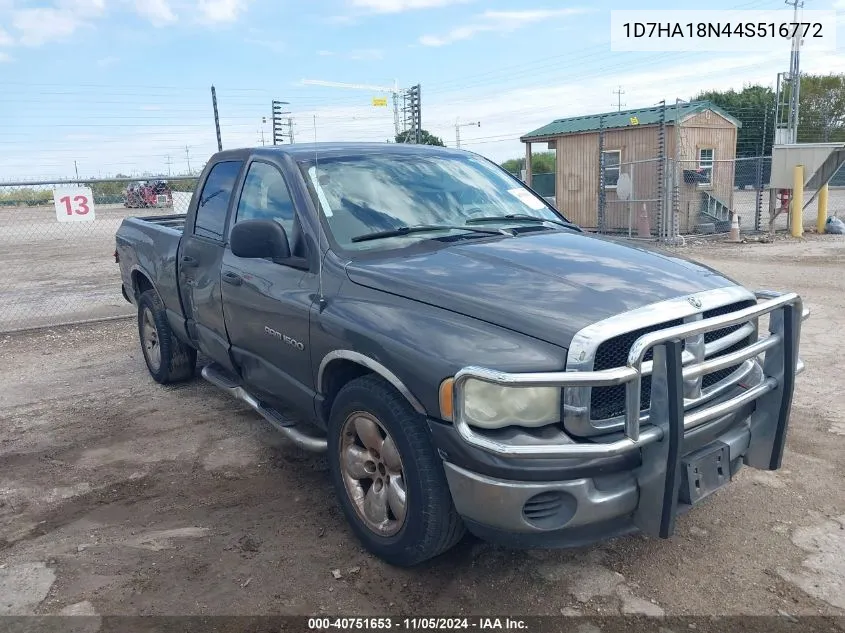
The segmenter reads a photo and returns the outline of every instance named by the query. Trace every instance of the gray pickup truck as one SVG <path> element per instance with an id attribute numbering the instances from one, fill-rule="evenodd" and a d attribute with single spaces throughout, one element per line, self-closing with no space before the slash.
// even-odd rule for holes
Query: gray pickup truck
<path id="1" fill-rule="evenodd" d="M 447 551 L 468 531 L 483 539 L 516 547 L 568 547 L 639 531 L 666 539 L 673 533 L 676 517 L 729 482 L 742 465 L 769 471 L 780 468 L 796 376 L 804 367 L 798 356 L 801 323 L 808 315 L 796 293 L 752 292 L 714 270 L 683 258 L 585 233 L 535 192 L 488 160 L 469 152 L 415 145 L 337 143 L 234 150 L 216 153 L 205 166 L 186 215 L 124 219 L 115 239 L 125 299 L 137 307 L 140 342 L 149 372 L 161 384 L 193 378 L 199 350 L 211 362 L 200 370 L 205 379 L 243 401 L 301 448 L 326 453 L 339 502 L 355 534 L 371 552 L 392 564 L 410 566 Z"/>

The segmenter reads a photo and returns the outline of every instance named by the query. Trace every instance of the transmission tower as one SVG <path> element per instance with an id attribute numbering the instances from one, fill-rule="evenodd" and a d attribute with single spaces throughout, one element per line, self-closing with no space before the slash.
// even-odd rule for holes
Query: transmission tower
<path id="1" fill-rule="evenodd" d="M 289 102 L 277 101 L 272 101 L 272 133 L 273 131 L 272 141 L 273 145 L 281 145 L 283 139 L 287 138 L 289 143 L 293 143 L 293 119 L 289 116 L 291 112 L 283 111 L 281 106 L 290 104 Z"/>
<path id="2" fill-rule="evenodd" d="M 405 142 L 419 144 L 422 142 L 421 107 L 421 86 L 418 84 L 406 90 L 403 95 L 403 113 L 405 138 Z"/>

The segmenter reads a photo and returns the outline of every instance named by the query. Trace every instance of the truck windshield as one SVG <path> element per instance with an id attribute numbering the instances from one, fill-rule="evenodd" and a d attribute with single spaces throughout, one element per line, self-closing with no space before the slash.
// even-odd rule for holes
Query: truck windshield
<path id="1" fill-rule="evenodd" d="M 406 227 L 435 226 L 451 227 L 455 235 L 468 232 L 462 226 L 512 227 L 547 223 L 550 230 L 569 222 L 553 210 L 541 198 L 486 160 L 472 155 L 385 153 L 321 158 L 300 163 L 303 173 L 334 240 L 345 250 L 364 250 L 400 248 L 421 240 L 432 239 L 432 235 L 424 231 L 397 231 Z M 353 239 L 383 233 L 378 239 Z"/>

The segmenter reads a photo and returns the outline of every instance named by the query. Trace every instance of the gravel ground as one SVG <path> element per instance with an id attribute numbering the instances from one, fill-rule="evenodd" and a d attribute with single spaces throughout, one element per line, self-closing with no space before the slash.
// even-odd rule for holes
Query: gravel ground
<path id="1" fill-rule="evenodd" d="M 770 473 L 744 469 L 733 484 L 679 519 L 676 536 L 666 542 L 635 535 L 579 550 L 515 551 L 468 539 L 447 555 L 410 570 L 392 568 L 364 552 L 349 531 L 334 498 L 325 461 L 291 446 L 252 412 L 199 379 L 172 389 L 154 384 L 145 370 L 132 320 L 0 335 L 0 613 L 163 614 L 415 614 L 560 614 L 845 614 L 845 383 L 839 349 L 845 305 L 845 237 L 829 236 L 743 245 L 711 244 L 687 247 L 683 253 L 717 268 L 749 286 L 799 291 L 814 314 L 803 329 L 802 355 L 809 369 L 799 378 L 783 470 Z"/>

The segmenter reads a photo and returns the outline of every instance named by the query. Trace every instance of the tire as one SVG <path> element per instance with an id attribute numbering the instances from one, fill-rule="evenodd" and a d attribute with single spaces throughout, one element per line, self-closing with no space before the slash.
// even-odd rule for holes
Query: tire
<path id="1" fill-rule="evenodd" d="M 162 302 L 155 290 L 147 290 L 141 294 L 138 303 L 138 329 L 142 352 L 150 374 L 157 383 L 166 384 L 185 381 L 193 377 L 195 372 L 197 354 L 196 350 L 178 339 L 170 328 Z"/>
<path id="2" fill-rule="evenodd" d="M 393 565 L 409 567 L 444 553 L 458 543 L 465 534 L 465 527 L 453 504 L 441 460 L 432 443 L 425 421 L 395 389 L 378 376 L 366 375 L 350 382 L 341 389 L 332 406 L 328 428 L 328 459 L 332 481 L 342 509 L 354 533 L 370 552 Z M 375 427 L 383 443 L 378 447 L 379 439 L 371 433 Z M 361 429 L 368 441 L 361 440 Z M 399 492 L 404 487 L 404 497 Z"/>

